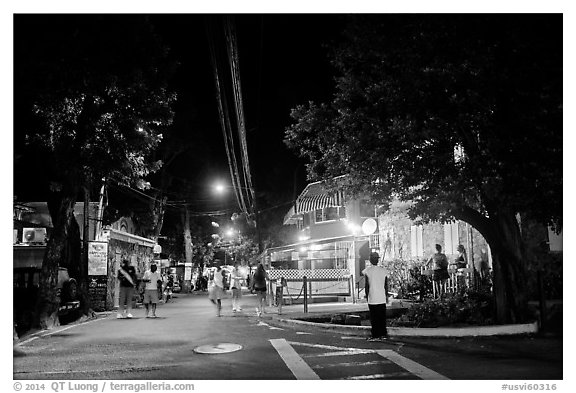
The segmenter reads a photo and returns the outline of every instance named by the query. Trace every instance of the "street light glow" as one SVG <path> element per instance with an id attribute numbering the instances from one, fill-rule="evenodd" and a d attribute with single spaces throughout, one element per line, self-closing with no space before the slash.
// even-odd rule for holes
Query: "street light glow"
<path id="1" fill-rule="evenodd" d="M 215 191 L 218 193 L 224 193 L 225 189 L 225 186 L 223 184 L 219 183 L 217 183 L 214 187 Z"/>

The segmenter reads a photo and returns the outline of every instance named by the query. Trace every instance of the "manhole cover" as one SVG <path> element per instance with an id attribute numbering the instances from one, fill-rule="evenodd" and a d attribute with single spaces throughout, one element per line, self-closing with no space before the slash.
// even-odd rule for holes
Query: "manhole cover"
<path id="1" fill-rule="evenodd" d="M 216 344 L 212 344 L 200 346 L 195 348 L 194 352 L 202 354 L 220 354 L 234 352 L 242 349 L 242 346 L 237 344 L 231 343 L 220 343 Z"/>

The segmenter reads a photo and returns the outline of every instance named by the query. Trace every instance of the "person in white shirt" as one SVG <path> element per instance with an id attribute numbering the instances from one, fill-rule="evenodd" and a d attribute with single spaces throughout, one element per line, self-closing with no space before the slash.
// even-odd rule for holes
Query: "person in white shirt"
<path id="1" fill-rule="evenodd" d="M 240 300 L 242 296 L 242 289 L 241 291 L 242 285 L 243 277 L 239 269 L 240 264 L 236 263 L 232 271 L 231 276 L 231 284 L 230 286 L 232 290 L 232 311 L 234 312 L 238 311 L 242 311 L 240 304 Z"/>
<path id="2" fill-rule="evenodd" d="M 221 315 L 221 299 L 224 293 L 224 282 L 223 284 L 224 279 L 221 266 L 218 266 L 216 272 L 215 270 L 214 275 L 209 285 L 208 292 L 208 296 L 211 302 L 217 306 L 217 316 L 220 317 Z"/>
<path id="3" fill-rule="evenodd" d="M 387 288 L 388 283 L 387 278 L 388 273 L 385 268 L 378 266 L 379 254 L 373 251 L 370 255 L 370 260 L 371 266 L 369 266 L 362 272 L 366 278 L 365 289 L 370 313 L 371 329 L 371 336 L 368 341 L 379 341 L 387 339 L 386 318 Z"/>
<path id="4" fill-rule="evenodd" d="M 144 275 L 142 280 L 145 284 L 144 302 L 146 310 L 146 318 L 149 318 L 150 304 L 152 313 L 151 318 L 156 318 L 156 307 L 159 300 L 158 295 L 158 285 L 161 285 L 162 282 L 160 273 L 157 271 L 157 267 L 155 264 L 151 264 L 150 269 L 146 271 Z"/>

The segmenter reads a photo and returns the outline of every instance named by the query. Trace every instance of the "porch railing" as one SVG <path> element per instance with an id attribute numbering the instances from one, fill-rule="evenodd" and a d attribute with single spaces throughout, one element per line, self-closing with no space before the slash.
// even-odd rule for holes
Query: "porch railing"
<path id="1" fill-rule="evenodd" d="M 448 268 L 449 277 L 445 283 L 443 288 L 443 292 L 448 293 L 457 293 L 459 290 L 471 287 L 474 281 L 474 268 L 461 268 L 457 269 L 453 268 Z M 423 269 L 421 274 L 432 276 L 434 270 L 430 269 Z M 433 295 L 434 299 L 440 295 L 436 293 L 436 286 L 432 285 Z"/>

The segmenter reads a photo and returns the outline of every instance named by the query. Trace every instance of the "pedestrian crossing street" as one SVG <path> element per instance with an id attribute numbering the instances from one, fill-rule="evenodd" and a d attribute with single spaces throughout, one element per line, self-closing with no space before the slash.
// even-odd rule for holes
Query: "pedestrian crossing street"
<path id="1" fill-rule="evenodd" d="M 342 347 L 291 341 L 284 339 L 271 339 L 270 342 L 296 379 L 303 380 L 343 379 L 348 380 L 377 380 L 381 379 L 408 380 L 422 379 L 429 380 L 444 380 L 448 378 L 405 357 L 392 350 L 382 349 L 368 349 L 349 347 Z"/>

